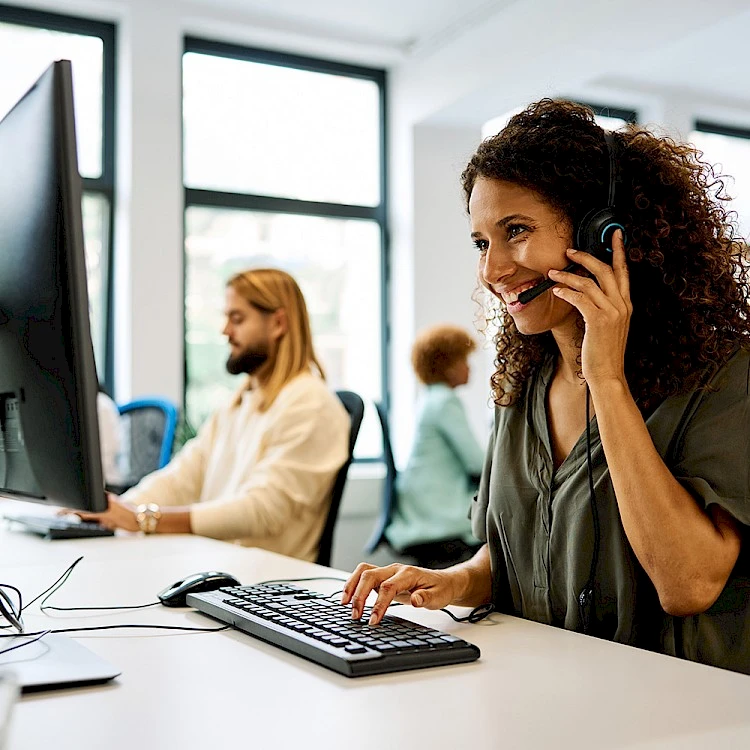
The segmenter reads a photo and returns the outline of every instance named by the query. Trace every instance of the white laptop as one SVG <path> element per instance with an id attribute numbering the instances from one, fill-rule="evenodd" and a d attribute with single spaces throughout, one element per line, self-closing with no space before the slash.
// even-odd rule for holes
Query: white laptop
<path id="1" fill-rule="evenodd" d="M 13 705 L 17 696 L 18 688 L 14 675 L 12 673 L 0 671 L 0 750 L 6 747 L 11 714 Z"/>
<path id="2" fill-rule="evenodd" d="M 98 684 L 106 682 L 118 676 L 121 671 L 78 642 L 62 635 L 49 633 L 39 640 L 21 648 L 0 655 L 0 672 L 8 671 L 13 673 L 22 692 Z M 7 648 L 29 639 L 19 636 L 15 638 L 2 639 L 2 648 Z"/>

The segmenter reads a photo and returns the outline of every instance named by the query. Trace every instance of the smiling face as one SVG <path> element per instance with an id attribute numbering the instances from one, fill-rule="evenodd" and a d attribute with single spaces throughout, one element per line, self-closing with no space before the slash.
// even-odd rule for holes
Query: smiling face
<path id="1" fill-rule="evenodd" d="M 479 252 L 479 276 L 481 283 L 505 304 L 519 331 L 524 334 L 536 334 L 556 329 L 568 328 L 574 325 L 578 314 L 572 306 L 557 297 L 549 290 L 524 306 L 518 300 L 518 294 L 545 281 L 550 269 L 562 269 L 569 263 L 565 251 L 572 246 L 572 230 L 569 222 L 534 192 L 514 183 L 479 177 L 473 186 L 469 202 L 472 238 Z"/>

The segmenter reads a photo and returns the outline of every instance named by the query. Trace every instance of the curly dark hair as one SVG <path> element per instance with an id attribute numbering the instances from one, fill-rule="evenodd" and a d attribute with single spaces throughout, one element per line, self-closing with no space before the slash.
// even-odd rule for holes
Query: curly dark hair
<path id="1" fill-rule="evenodd" d="M 630 390 L 645 415 L 668 396 L 687 392 L 700 385 L 705 371 L 713 363 L 722 362 L 738 347 L 750 348 L 748 264 L 745 245 L 736 232 L 734 214 L 728 210 L 723 180 L 693 146 L 658 136 L 633 124 L 614 133 L 617 180 L 616 209 L 628 232 L 627 256 L 633 307 L 624 366 Z M 609 160 L 605 138 L 590 109 L 569 101 L 542 99 L 513 117 L 500 133 L 483 141 L 461 176 L 467 206 L 475 181 L 480 177 L 511 182 L 534 191 L 575 227 L 592 208 L 606 207 L 609 178 Z M 556 348 L 551 333 L 521 336 L 504 304 L 500 303 L 494 374 L 490 380 L 496 405 L 507 406 L 517 401 L 528 378 Z"/>

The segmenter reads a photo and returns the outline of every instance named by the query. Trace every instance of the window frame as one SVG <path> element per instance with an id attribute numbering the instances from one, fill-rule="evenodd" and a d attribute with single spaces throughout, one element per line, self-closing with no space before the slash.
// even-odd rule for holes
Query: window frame
<path id="1" fill-rule="evenodd" d="M 183 54 L 196 53 L 313 72 L 344 76 L 372 81 L 379 87 L 380 202 L 377 207 L 295 199 L 264 195 L 187 187 L 184 181 L 184 152 L 183 157 L 183 181 L 184 199 L 183 222 L 183 330 L 187 333 L 187 318 L 185 300 L 187 276 L 187 265 L 184 246 L 187 233 L 186 220 L 188 208 L 195 207 L 233 209 L 269 213 L 283 213 L 330 218 L 371 220 L 380 228 L 381 314 L 381 401 L 388 407 L 390 400 L 388 355 L 390 348 L 390 318 L 389 303 L 390 275 L 387 180 L 387 124 L 386 71 L 379 69 L 352 65 L 334 61 L 214 41 L 193 36 L 185 36 Z M 183 382 L 182 405 L 185 413 L 188 377 L 186 336 L 183 340 Z M 381 455 L 355 459 L 359 463 L 382 462 Z"/>
<path id="2" fill-rule="evenodd" d="M 750 142 L 750 127 L 735 126 L 723 124 L 712 121 L 695 118 L 693 122 L 693 131 L 698 132 L 734 138 L 742 139 Z M 739 214 L 736 214 L 739 221 Z"/>
<path id="3" fill-rule="evenodd" d="M 750 140 L 750 127 L 741 127 L 725 125 L 710 121 L 695 118 L 693 130 L 695 131 Z"/>
<path id="4" fill-rule="evenodd" d="M 114 393 L 114 339 L 113 302 L 114 222 L 116 193 L 115 188 L 115 128 L 116 30 L 115 24 L 90 19 L 85 17 L 0 4 L 0 22 L 84 36 L 94 36 L 102 39 L 102 136 L 101 175 L 97 178 L 81 177 L 83 192 L 103 196 L 109 204 L 109 214 L 107 226 L 106 251 L 102 257 L 105 264 L 103 283 L 106 297 L 104 312 L 104 359 L 102 376 L 104 388 L 110 393 Z"/>
<path id="5" fill-rule="evenodd" d="M 578 103 L 591 109 L 595 115 L 620 119 L 630 124 L 636 124 L 638 117 L 638 111 L 633 109 L 612 106 L 599 103 L 594 103 L 587 101 L 578 101 Z"/>

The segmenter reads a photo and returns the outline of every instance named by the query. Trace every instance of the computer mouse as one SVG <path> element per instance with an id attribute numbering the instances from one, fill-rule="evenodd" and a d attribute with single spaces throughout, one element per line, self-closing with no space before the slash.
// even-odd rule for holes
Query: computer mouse
<path id="1" fill-rule="evenodd" d="M 216 571 L 209 571 L 191 575 L 172 584 L 158 594 L 159 599 L 163 605 L 171 607 L 187 607 L 186 598 L 189 593 L 195 593 L 211 591 L 228 586 L 239 586 L 240 582 L 230 574 Z"/>

